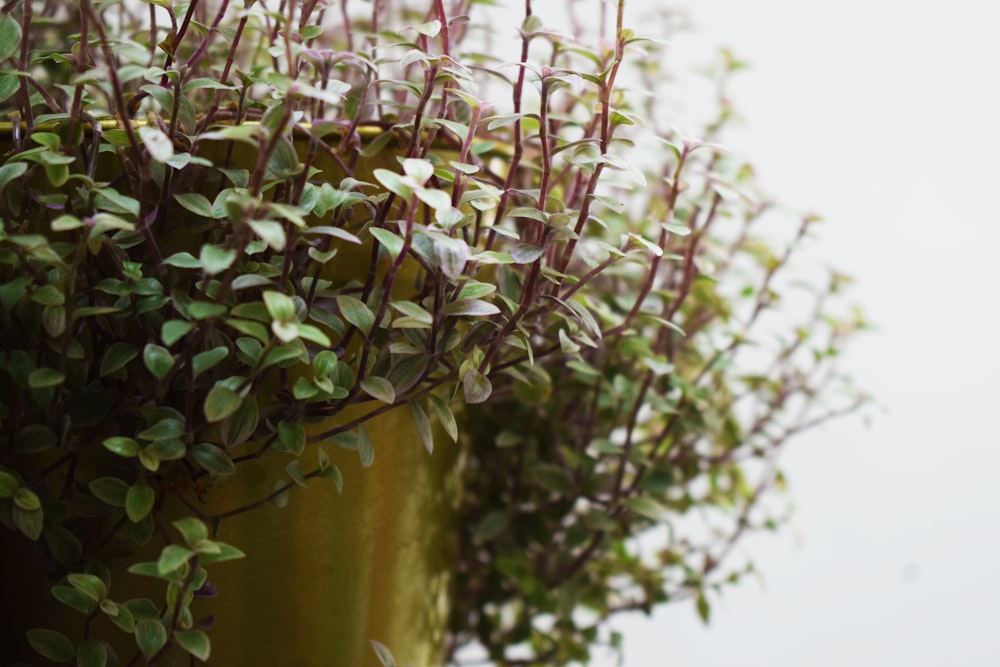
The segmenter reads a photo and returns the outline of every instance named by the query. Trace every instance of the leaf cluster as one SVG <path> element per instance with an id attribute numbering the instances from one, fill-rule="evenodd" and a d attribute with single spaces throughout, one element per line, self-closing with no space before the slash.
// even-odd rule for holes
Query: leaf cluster
<path id="1" fill-rule="evenodd" d="M 633 103 L 621 78 L 622 65 L 658 56 L 624 27 L 620 5 L 613 45 L 588 49 L 580 37 L 547 31 L 530 13 L 521 28 L 522 59 L 509 71 L 463 43 L 472 2 L 430 2 L 417 13 L 373 3 L 369 15 L 328 15 L 318 3 L 60 2 L 23 0 L 6 4 L 0 14 L 0 151 L 0 522 L 33 545 L 53 580 L 52 597 L 87 618 L 82 641 L 54 629 L 33 629 L 27 640 L 40 655 L 59 663 L 114 665 L 119 658 L 90 622 L 102 616 L 135 639 L 135 657 L 152 664 L 174 646 L 205 662 L 211 654 L 207 620 L 196 618 L 196 596 L 211 594 L 209 566 L 244 554 L 215 538 L 221 523 L 320 478 L 344 485 L 327 449 L 354 449 L 363 468 L 385 454 L 364 426 L 392 409 L 409 409 L 415 433 L 432 456 L 436 437 L 463 442 L 469 463 L 462 506 L 463 539 L 451 625 L 452 649 L 477 641 L 501 664 L 526 647 L 537 665 L 585 661 L 611 613 L 693 596 L 703 617 L 724 556 L 741 533 L 775 522 L 752 512 L 779 477 L 773 457 L 790 436 L 860 404 L 829 406 L 837 349 L 863 321 L 828 318 L 825 301 L 843 282 L 837 277 L 817 290 L 814 314 L 768 348 L 754 337 L 774 305 L 795 244 L 778 253 L 752 233 L 766 208 L 749 196 L 751 173 L 715 147 L 642 122 L 655 116 Z M 241 464 L 264 458 L 278 462 L 274 493 L 223 513 L 202 502 L 206 493 L 240 474 Z M 678 528 L 650 560 L 635 541 L 698 510 L 730 522 L 729 530 L 697 544 Z M 125 572 L 159 581 L 161 598 L 112 599 L 112 575 Z M 647 140 L 660 147 L 653 168 L 629 157 Z M 750 373 L 740 360 L 763 350 L 764 369 Z M 156 545 L 154 561 L 135 556 L 143 544 Z"/>

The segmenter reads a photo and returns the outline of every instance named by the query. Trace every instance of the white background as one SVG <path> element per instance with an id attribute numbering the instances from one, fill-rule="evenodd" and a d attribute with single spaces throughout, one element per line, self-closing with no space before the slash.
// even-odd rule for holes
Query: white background
<path id="1" fill-rule="evenodd" d="M 740 556 L 752 556 L 765 580 L 748 580 L 713 601 L 711 626 L 703 627 L 689 602 L 661 609 L 650 619 L 636 615 L 614 622 L 626 635 L 625 667 L 972 667 L 1000 665 L 1000 575 L 998 561 L 1000 443 L 996 434 L 998 358 L 1000 221 L 997 210 L 1000 145 L 1000 5 L 982 0 L 680 0 L 697 31 L 675 36 L 670 56 L 681 66 L 707 63 L 723 44 L 753 67 L 735 80 L 731 95 L 744 124 L 726 142 L 754 163 L 768 193 L 802 211 L 817 211 L 825 220 L 816 252 L 819 259 L 856 277 L 855 296 L 877 328 L 848 352 L 845 365 L 882 406 L 867 429 L 859 419 L 836 423 L 794 441 L 784 461 L 796 507 L 795 523 L 777 536 L 756 537 L 743 545 Z M 534 0 L 547 27 L 566 29 L 563 0 Z M 625 23 L 643 34 L 643 14 L 666 3 L 656 0 L 628 0 Z M 496 37 L 517 44 L 512 28 L 497 24 Z M 503 4 L 512 17 L 524 4 L 510 0 Z"/>
<path id="2" fill-rule="evenodd" d="M 858 420 L 837 423 L 794 441 L 784 462 L 796 508 L 794 524 L 779 535 L 755 538 L 744 544 L 740 555 L 753 557 L 764 576 L 714 598 L 711 626 L 702 627 L 691 604 L 665 607 L 649 619 L 637 615 L 615 621 L 626 636 L 625 667 L 922 667 L 1000 665 L 1000 574 L 997 567 L 1000 506 L 996 493 L 1000 448 L 996 434 L 999 303 L 997 298 L 1000 221 L 997 216 L 1000 82 L 1000 10 L 995 3 L 972 0 L 680 0 L 697 31 L 672 37 L 671 57 L 679 64 L 705 63 L 724 44 L 753 67 L 735 80 L 731 96 L 744 123 L 727 138 L 735 152 L 750 157 L 769 193 L 799 209 L 820 212 L 825 219 L 817 252 L 822 261 L 856 276 L 855 296 L 878 329 L 848 352 L 846 363 L 860 384 L 876 395 L 881 409 L 867 428 Z M 625 22 L 643 34 L 643 14 L 664 4 L 654 0 L 629 0 Z M 566 4 L 557 0 L 534 2 L 547 27 L 560 27 Z M 504 5 L 512 12 L 523 3 L 511 0 Z"/>
<path id="3" fill-rule="evenodd" d="M 675 58 L 693 63 L 724 43 L 753 67 L 735 82 L 732 98 L 745 123 L 728 143 L 755 163 L 767 189 L 786 202 L 824 215 L 819 254 L 858 279 L 855 294 L 878 329 L 848 354 L 847 365 L 886 410 L 866 429 L 858 421 L 835 424 L 795 441 L 785 460 L 797 509 L 792 529 L 744 544 L 767 579 L 763 587 L 750 580 L 715 601 L 711 626 L 703 629 L 690 605 L 664 608 L 649 619 L 637 616 L 615 623 L 626 634 L 626 667 L 919 667 L 1000 665 L 1000 577 L 998 559 L 1000 444 L 996 433 L 998 358 L 998 178 L 1000 75 L 1000 7 L 992 2 L 873 0 L 688 0 L 686 8 L 698 31 L 673 39 Z M 634 0 L 627 5 L 627 23 L 655 2 Z"/>

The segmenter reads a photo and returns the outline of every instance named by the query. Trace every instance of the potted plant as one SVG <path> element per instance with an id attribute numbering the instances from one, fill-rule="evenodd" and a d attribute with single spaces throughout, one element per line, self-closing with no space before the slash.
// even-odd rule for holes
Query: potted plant
<path id="1" fill-rule="evenodd" d="M 13 659 L 80 664 L 393 664 L 437 665 L 476 644 L 498 665 L 586 662 L 594 645 L 617 642 L 604 623 L 613 613 L 691 597 L 707 619 L 711 590 L 738 577 L 723 561 L 740 535 L 776 520 L 759 514 L 760 499 L 781 480 L 773 459 L 789 437 L 862 404 L 834 387 L 837 349 L 864 322 L 832 318 L 825 305 L 845 281 L 840 275 L 811 288 L 817 305 L 802 324 L 770 320 L 793 252 L 816 220 L 806 216 L 787 249 L 773 250 L 755 234 L 768 209 L 753 193 L 752 171 L 710 142 L 730 114 L 726 105 L 699 141 L 657 124 L 657 100 L 629 92 L 625 67 L 659 88 L 661 49 L 626 28 L 622 0 L 596 48 L 582 32 L 548 30 L 526 4 L 513 68 L 492 60 L 477 30 L 475 2 L 240 3 L 14 0 L 0 10 L 0 108 L 3 112 L 0 214 L 0 520 L 5 558 L 2 639 Z M 644 546 L 651 530 L 706 514 L 722 532 L 698 542 L 679 527 L 655 547 Z"/>

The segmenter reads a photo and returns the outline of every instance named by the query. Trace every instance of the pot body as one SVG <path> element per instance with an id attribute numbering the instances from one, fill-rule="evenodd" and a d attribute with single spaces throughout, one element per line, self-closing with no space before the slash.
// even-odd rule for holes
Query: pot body
<path id="1" fill-rule="evenodd" d="M 210 565 L 209 580 L 218 592 L 215 598 L 196 599 L 191 608 L 196 619 L 213 616 L 211 664 L 296 667 L 380 667 L 371 640 L 387 645 L 400 665 L 431 667 L 441 664 L 447 622 L 450 575 L 457 557 L 456 515 L 460 492 L 460 453 L 456 444 L 439 436 L 432 456 L 424 448 L 406 406 L 392 410 L 364 424 L 376 448 L 373 466 L 363 469 L 357 453 L 328 443 L 322 447 L 343 475 L 343 494 L 327 479 L 311 479 L 307 488 L 292 488 L 284 508 L 269 503 L 221 521 L 216 538 L 244 550 L 247 558 Z M 79 642 L 84 636 L 85 618 L 52 599 L 48 589 L 55 583 L 38 564 L 39 545 L 26 545 L 23 537 L 0 526 L 0 592 L 0 665 L 39 658 L 26 644 L 24 632 L 31 627 L 53 627 Z M 206 492 L 199 509 L 210 516 L 251 504 L 272 494 L 276 483 L 287 482 L 288 454 L 273 454 L 240 463 L 234 477 Z M 372 257 L 371 239 L 361 246 L 344 246 L 336 261 L 324 268 L 323 277 L 338 283 L 365 279 Z M 163 583 L 118 571 L 112 577 L 111 596 L 116 602 L 143 596 L 163 605 Z M 202 234 L 181 221 L 161 239 L 170 252 L 188 250 L 196 253 Z M 123 639 L 112 643 L 124 665 L 132 658 L 134 642 L 97 613 L 90 628 L 96 634 Z M 371 182 L 374 168 L 399 169 L 391 149 L 357 166 L 355 178 Z M 337 184 L 344 175 L 332 157 L 320 153 L 314 163 L 326 181 Z M 353 409 L 307 426 L 309 433 L 322 433 L 361 414 Z M 174 646 L 157 664 L 168 667 L 190 665 L 189 657 Z M 415 270 L 408 273 L 405 266 L 392 292 L 398 298 L 413 289 Z M 161 545 L 148 545 L 128 554 L 130 560 L 156 560 Z M 275 385 L 258 391 L 258 403 L 264 408 Z M 237 147 L 233 160 L 253 162 L 245 147 Z M 311 444 L 301 458 L 313 462 L 316 455 Z M 307 143 L 296 141 L 296 150 L 303 155 Z M 191 513 L 177 505 L 177 517 Z M 2 461 L 17 470 L 18 461 Z"/>
<path id="2" fill-rule="evenodd" d="M 342 495 L 328 479 L 309 480 L 310 487 L 291 490 L 285 508 L 269 504 L 223 521 L 217 537 L 246 551 L 247 558 L 214 565 L 209 578 L 218 590 L 218 597 L 204 601 L 201 611 L 214 615 L 213 650 L 218 665 L 252 665 L 374 667 L 381 666 L 369 642 L 376 639 L 392 650 L 399 664 L 427 667 L 439 666 L 447 619 L 450 576 L 457 554 L 455 511 L 459 497 L 458 452 L 456 444 L 441 438 L 432 456 L 428 455 L 417 435 L 406 406 L 385 414 L 368 427 L 377 451 L 371 468 L 362 469 L 357 452 L 327 447 L 332 461 L 345 475 Z M 238 507 L 268 495 L 285 476 L 283 466 L 264 459 L 242 464 L 239 483 L 219 486 L 209 503 Z"/>
<path id="3" fill-rule="evenodd" d="M 400 665 L 432 667 L 440 666 L 447 623 L 450 579 L 457 556 L 456 505 L 460 496 L 460 452 L 448 438 L 437 439 L 433 456 L 424 449 L 405 406 L 377 418 L 366 426 L 377 452 L 372 466 L 362 469 L 357 452 L 326 445 L 330 460 L 343 474 L 343 493 L 328 479 L 311 479 L 308 488 L 292 488 L 284 508 L 270 503 L 221 521 L 217 538 L 242 549 L 247 557 L 209 566 L 209 580 L 218 592 L 215 598 L 197 598 L 191 607 L 196 619 L 213 616 L 211 664 L 296 667 L 381 667 L 370 640 L 389 646 Z M 22 536 L 0 527 L 0 591 L 0 665 L 39 657 L 26 645 L 24 631 L 34 627 L 51 627 L 82 641 L 85 617 L 52 599 L 48 589 L 53 585 Z M 241 463 L 238 476 L 208 491 L 201 509 L 216 514 L 268 497 L 277 482 L 286 482 L 287 454 Z M 119 571 L 112 576 L 111 597 L 119 601 L 142 596 L 162 605 L 162 583 Z M 134 641 L 98 614 L 91 629 L 110 640 L 125 665 L 133 655 Z M 162 667 L 188 667 L 190 657 L 175 648 L 156 663 Z M 146 546 L 140 559 L 155 560 L 158 549 Z"/>

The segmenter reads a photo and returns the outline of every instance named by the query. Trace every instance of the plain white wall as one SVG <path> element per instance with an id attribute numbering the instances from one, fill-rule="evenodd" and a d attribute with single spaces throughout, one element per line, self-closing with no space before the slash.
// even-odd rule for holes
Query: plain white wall
<path id="1" fill-rule="evenodd" d="M 698 30 L 674 36 L 671 57 L 682 67 L 705 63 L 724 44 L 753 66 L 733 84 L 732 97 L 745 124 L 729 135 L 729 146 L 754 161 L 767 191 L 795 207 L 819 212 L 826 220 L 813 256 L 856 276 L 855 296 L 878 328 L 847 353 L 847 365 L 884 408 L 866 429 L 858 420 L 836 423 L 793 442 L 785 461 L 797 510 L 793 526 L 776 536 L 753 538 L 740 551 L 752 555 L 765 579 L 764 587 L 750 580 L 714 601 L 712 625 L 704 629 L 690 604 L 664 608 L 651 619 L 635 615 L 615 622 L 626 635 L 626 667 L 921 667 L 998 665 L 1000 657 L 993 634 L 1000 617 L 1000 578 L 996 573 L 1000 503 L 996 493 L 1000 448 L 996 434 L 998 357 L 1000 224 L 996 203 L 1000 130 L 995 120 L 1000 100 L 1000 5 L 972 0 L 757 0 L 680 0 Z M 642 34 L 644 13 L 665 4 L 659 0 L 628 0 L 625 21 Z M 533 3 L 548 25 L 558 25 L 566 3 L 560 0 Z M 512 17 L 524 4 L 509 0 L 502 5 Z"/>
<path id="2" fill-rule="evenodd" d="M 748 581 L 716 602 L 711 628 L 702 629 L 691 607 L 666 608 L 649 620 L 638 616 L 616 623 L 626 634 L 626 667 L 866 667 L 1000 664 L 994 629 L 1000 618 L 1000 582 L 996 570 L 1000 508 L 996 490 L 1000 448 L 996 434 L 998 357 L 996 347 L 1000 308 L 997 252 L 1000 232 L 996 203 L 1000 133 L 995 119 L 1000 99 L 1000 42 L 995 35 L 1000 9 L 995 3 L 883 0 L 793 1 L 689 0 L 685 6 L 699 30 L 673 40 L 676 59 L 692 63 L 722 43 L 753 65 L 733 86 L 733 99 L 746 124 L 729 139 L 735 151 L 750 156 L 769 191 L 792 204 L 820 212 L 826 220 L 816 254 L 857 277 L 855 294 L 878 329 L 848 354 L 848 366 L 886 409 L 867 430 L 856 422 L 839 423 L 794 442 L 785 461 L 797 510 L 793 530 L 745 544 L 766 577 L 766 589 Z M 626 7 L 630 17 L 657 3 L 632 0 Z"/>

